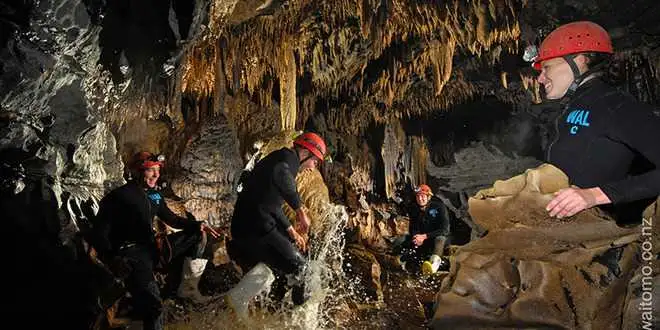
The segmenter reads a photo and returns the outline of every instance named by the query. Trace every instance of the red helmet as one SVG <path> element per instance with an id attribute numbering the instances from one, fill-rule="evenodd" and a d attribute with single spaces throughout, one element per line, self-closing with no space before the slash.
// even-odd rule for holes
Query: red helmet
<path id="1" fill-rule="evenodd" d="M 541 70 L 541 62 L 545 60 L 568 55 L 580 53 L 595 52 L 613 54 L 613 49 L 611 39 L 607 31 L 598 24 L 588 21 L 579 21 L 566 24 L 559 27 L 550 33 L 541 44 L 538 57 L 534 61 L 534 69 Z"/>
<path id="2" fill-rule="evenodd" d="M 133 157 L 132 165 L 131 167 L 135 170 L 144 170 L 154 166 L 158 166 L 162 167 L 164 164 L 164 160 L 165 160 L 163 155 L 155 155 L 149 152 L 143 151 L 136 153 Z"/>
<path id="3" fill-rule="evenodd" d="M 425 194 L 429 196 L 432 196 L 433 194 L 431 189 L 428 185 L 424 184 L 420 184 L 415 190 L 416 193 L 419 194 Z"/>
<path id="4" fill-rule="evenodd" d="M 294 145 L 297 145 L 304 148 L 308 150 L 321 161 L 325 160 L 326 150 L 326 145 L 322 138 L 318 135 L 314 133 L 308 132 L 298 136 L 294 141 Z"/>

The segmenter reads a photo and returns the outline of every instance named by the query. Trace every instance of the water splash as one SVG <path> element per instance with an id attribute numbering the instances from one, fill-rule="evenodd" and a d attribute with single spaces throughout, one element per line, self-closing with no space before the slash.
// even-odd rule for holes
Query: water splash
<path id="1" fill-rule="evenodd" d="M 348 220 L 348 215 L 344 206 L 326 203 L 320 213 L 322 217 L 319 222 L 323 224 L 316 236 L 310 239 L 311 244 L 304 275 L 304 279 L 310 298 L 306 303 L 300 306 L 293 306 L 288 292 L 281 303 L 268 300 L 267 293 L 255 298 L 250 304 L 250 317 L 246 320 L 240 320 L 223 304 L 221 299 L 205 308 L 205 312 L 189 315 L 189 321 L 184 324 L 170 324 L 168 329 L 288 329 L 336 329 L 333 312 L 348 298 L 349 292 L 343 284 L 347 282 L 342 269 L 345 240 L 343 231 Z"/>
<path id="2" fill-rule="evenodd" d="M 295 328 L 308 329 L 323 329 L 330 328 L 330 322 L 332 318 L 331 312 L 333 308 L 339 305 L 344 298 L 345 292 L 341 292 L 333 284 L 346 282 L 344 274 L 342 270 L 344 246 L 345 242 L 343 232 L 348 220 L 348 215 L 344 207 L 339 205 L 328 204 L 326 208 L 321 212 L 326 218 L 321 221 L 325 226 L 314 239 L 304 278 L 311 296 L 305 304 L 293 310 L 291 323 L 296 325 Z"/>

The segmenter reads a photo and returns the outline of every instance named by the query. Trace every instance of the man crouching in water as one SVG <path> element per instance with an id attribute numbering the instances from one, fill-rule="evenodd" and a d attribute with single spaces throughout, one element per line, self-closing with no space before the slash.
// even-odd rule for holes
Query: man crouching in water
<path id="1" fill-rule="evenodd" d="M 163 329 L 163 323 L 161 293 L 154 275 L 154 268 L 160 258 L 153 227 L 153 221 L 155 216 L 173 228 L 183 230 L 168 237 L 171 247 L 170 253 L 172 261 L 169 266 L 171 270 L 167 277 L 166 287 L 186 298 L 197 298 L 198 292 L 196 286 L 207 261 L 200 258 L 204 248 L 206 239 L 202 229 L 202 222 L 195 221 L 192 217 L 186 218 L 177 216 L 168 208 L 163 197 L 156 189 L 163 160 L 147 152 L 140 152 L 134 156 L 130 166 L 134 178 L 124 185 L 113 190 L 100 201 L 99 211 L 94 226 L 95 235 L 93 245 L 100 259 L 113 270 L 116 276 L 123 278 L 129 292 L 132 296 L 134 307 L 142 316 L 144 329 Z M 196 276 L 189 276 L 179 288 L 184 257 L 187 267 L 196 268 L 193 272 Z"/>
<path id="2" fill-rule="evenodd" d="M 303 252 L 306 248 L 306 243 L 299 232 L 306 232 L 310 225 L 310 221 L 302 205 L 295 178 L 299 170 L 316 167 L 325 158 L 326 146 L 322 138 L 313 133 L 305 133 L 294 139 L 294 149 L 283 148 L 271 153 L 257 163 L 243 184 L 243 189 L 238 197 L 231 222 L 231 231 L 232 239 L 228 245 L 228 252 L 232 260 L 238 264 L 246 273 L 240 283 L 226 295 L 227 302 L 241 318 L 247 318 L 247 305 L 250 299 L 260 293 L 274 281 L 274 277 L 269 267 L 277 272 L 281 281 L 288 280 L 293 287 L 292 298 L 295 305 L 302 305 L 306 299 L 302 279 L 302 272 L 305 261 L 299 251 L 294 247 L 293 242 Z M 297 220 L 296 227 L 292 226 L 282 209 L 284 200 L 295 211 Z"/>

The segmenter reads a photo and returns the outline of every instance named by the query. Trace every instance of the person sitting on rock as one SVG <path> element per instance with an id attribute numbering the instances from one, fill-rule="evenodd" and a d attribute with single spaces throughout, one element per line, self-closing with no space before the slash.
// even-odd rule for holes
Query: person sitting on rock
<path id="1" fill-rule="evenodd" d="M 397 239 L 394 244 L 394 248 L 395 254 L 401 254 L 400 258 L 406 269 L 415 269 L 410 265 L 417 265 L 421 262 L 421 269 L 424 274 L 432 274 L 442 267 L 444 270 L 448 265 L 448 261 L 443 258 L 445 248 L 448 246 L 450 237 L 450 220 L 449 213 L 446 207 L 442 202 L 432 199 L 433 195 L 431 188 L 427 184 L 422 184 L 415 189 L 416 195 L 416 205 L 410 213 L 409 233 L 406 235 Z"/>
<path id="2" fill-rule="evenodd" d="M 168 265 L 170 271 L 167 277 L 164 294 L 173 294 L 168 289 L 178 293 L 183 298 L 202 299 L 196 286 L 208 260 L 200 258 L 205 246 L 206 237 L 201 223 L 190 216 L 186 218 L 178 216 L 170 210 L 161 194 L 157 189 L 157 183 L 164 160 L 148 152 L 140 152 L 135 154 L 130 166 L 133 178 L 124 185 L 113 190 L 100 200 L 98 213 L 94 222 L 92 244 L 100 260 L 110 267 L 117 276 L 124 279 L 127 288 L 132 297 L 135 308 L 142 316 L 144 329 L 163 329 L 163 308 L 160 289 L 154 275 L 154 269 L 160 259 L 152 222 L 156 216 L 172 228 L 183 230 L 169 236 L 169 258 L 173 261 L 182 260 Z M 190 269 L 186 282 L 180 285 L 183 259 Z"/>

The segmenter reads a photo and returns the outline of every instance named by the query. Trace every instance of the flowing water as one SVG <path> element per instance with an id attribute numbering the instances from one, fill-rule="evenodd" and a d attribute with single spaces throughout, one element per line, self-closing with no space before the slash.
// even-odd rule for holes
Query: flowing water
<path id="1" fill-rule="evenodd" d="M 310 239 L 311 244 L 304 276 L 306 288 L 310 294 L 309 300 L 301 306 L 293 306 L 288 292 L 283 302 L 274 302 L 269 300 L 266 293 L 254 299 L 250 304 L 250 317 L 246 320 L 239 320 L 219 299 L 216 303 L 217 309 L 208 305 L 205 312 L 192 315 L 190 321 L 185 324 L 169 325 L 167 329 L 331 329 L 336 329 L 341 326 L 336 323 L 337 317 L 341 312 L 340 307 L 345 300 L 350 298 L 350 286 L 342 270 L 344 245 L 345 243 L 343 230 L 346 226 L 348 216 L 343 206 L 327 203 L 322 212 L 324 219 L 320 219 L 324 226 L 318 233 L 316 237 Z"/>

